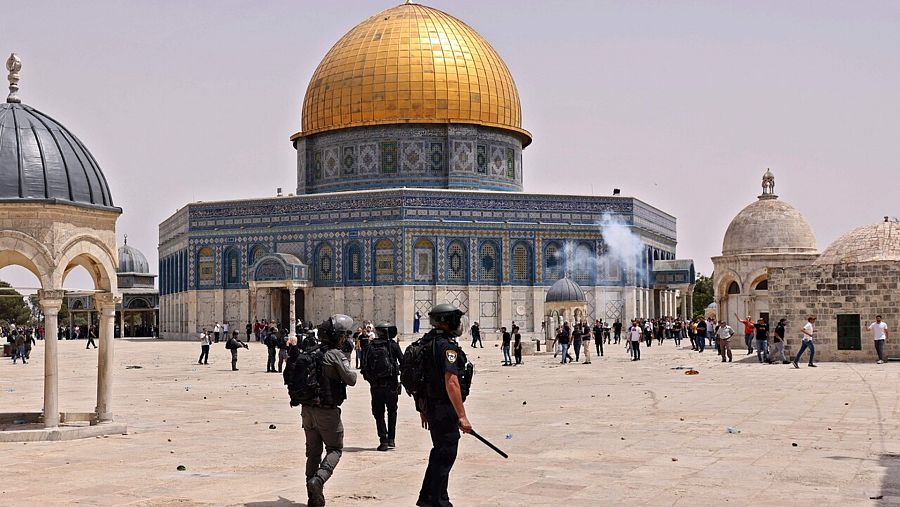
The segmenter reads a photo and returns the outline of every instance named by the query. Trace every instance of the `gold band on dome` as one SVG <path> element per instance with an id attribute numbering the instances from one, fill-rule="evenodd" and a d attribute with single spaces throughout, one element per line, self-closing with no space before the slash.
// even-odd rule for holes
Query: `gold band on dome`
<path id="1" fill-rule="evenodd" d="M 325 56 L 311 78 L 304 100 L 301 125 L 302 131 L 292 136 L 292 140 L 315 133 L 351 127 L 408 123 L 457 123 L 482 125 L 514 131 L 524 137 L 523 145 L 529 144 L 532 136 L 522 128 L 520 101 L 514 81 L 506 65 L 489 43 L 467 24 L 441 11 L 409 2 L 386 10 L 360 23 L 340 39 Z"/>

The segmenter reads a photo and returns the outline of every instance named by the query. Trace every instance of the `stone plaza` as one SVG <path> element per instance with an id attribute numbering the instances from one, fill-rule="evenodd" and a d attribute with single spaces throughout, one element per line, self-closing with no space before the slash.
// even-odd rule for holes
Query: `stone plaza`
<path id="1" fill-rule="evenodd" d="M 474 389 L 466 405 L 474 428 L 511 455 L 507 461 L 466 435 L 450 480 L 451 501 L 460 506 L 608 505 L 880 505 L 900 503 L 900 427 L 896 386 L 900 372 L 893 364 L 821 363 L 819 369 L 758 365 L 755 357 L 723 365 L 710 350 L 701 355 L 666 343 L 643 350 L 643 362 L 631 363 L 621 345 L 607 345 L 606 356 L 586 365 L 560 366 L 550 354 L 527 356 L 521 368 L 499 368 L 501 353 L 490 338 L 483 349 L 465 349 L 476 366 Z M 265 347 L 254 342 L 239 354 L 239 372 L 231 372 L 226 349 L 214 344 L 209 367 L 196 365 L 197 343 L 147 340 L 116 340 L 114 410 L 117 420 L 127 424 L 129 434 L 63 442 L 0 443 L 0 467 L 8 473 L 0 491 L 0 505 L 126 505 L 143 506 L 242 505 L 255 507 L 305 505 L 303 478 L 304 447 L 298 409 L 290 409 L 280 375 L 264 373 Z M 344 405 L 345 453 L 326 491 L 330 506 L 402 506 L 414 504 L 430 447 L 429 435 L 421 429 L 409 397 L 401 397 L 396 450 L 378 453 L 367 385 L 361 378 Z M 60 408 L 93 404 L 97 358 L 94 350 L 84 350 L 83 341 L 59 342 Z M 16 409 L 41 410 L 43 342 L 39 342 L 28 366 L 0 362 L 0 377 L 10 379 L 0 391 L 0 405 Z M 695 368 L 700 373 L 689 377 L 682 368 Z"/>

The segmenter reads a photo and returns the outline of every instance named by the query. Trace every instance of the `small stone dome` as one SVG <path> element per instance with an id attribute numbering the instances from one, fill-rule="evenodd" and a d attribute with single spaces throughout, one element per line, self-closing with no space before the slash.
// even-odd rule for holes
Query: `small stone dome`
<path id="1" fill-rule="evenodd" d="M 546 294 L 545 302 L 568 302 L 572 301 L 579 302 L 585 302 L 586 300 L 583 290 L 578 284 L 573 281 L 567 276 L 554 283 Z"/>
<path id="2" fill-rule="evenodd" d="M 150 274 L 149 264 L 145 256 L 137 249 L 128 245 L 126 239 L 126 243 L 118 249 L 118 273 L 121 274 L 127 273 Z"/>
<path id="3" fill-rule="evenodd" d="M 722 255 L 781 253 L 796 253 L 813 254 L 817 252 L 816 239 L 812 228 L 803 215 L 792 206 L 775 198 L 761 198 L 746 207 L 736 215 L 727 228 L 723 242 Z"/>
<path id="4" fill-rule="evenodd" d="M 900 221 L 888 219 L 882 222 L 858 228 L 840 237 L 831 244 L 814 263 L 818 265 L 825 265 L 882 261 L 900 261 Z"/>

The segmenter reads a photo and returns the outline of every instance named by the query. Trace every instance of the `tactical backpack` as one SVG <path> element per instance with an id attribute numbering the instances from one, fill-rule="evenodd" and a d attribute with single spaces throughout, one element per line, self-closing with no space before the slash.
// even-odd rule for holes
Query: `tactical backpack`
<path id="1" fill-rule="evenodd" d="M 364 378 L 370 382 L 396 377 L 396 364 L 392 356 L 389 343 L 385 340 L 375 340 L 369 344 L 366 350 L 363 370 Z"/>
<path id="2" fill-rule="evenodd" d="M 400 381 L 409 396 L 416 397 L 425 396 L 428 380 L 426 376 L 426 366 L 427 354 L 433 352 L 433 348 L 428 344 L 433 344 L 433 340 L 426 344 L 420 339 L 413 342 L 406 348 L 401 362 Z"/>
<path id="3" fill-rule="evenodd" d="M 296 346 L 291 346 L 289 350 L 287 364 L 283 373 L 284 383 L 287 387 L 291 408 L 302 404 L 307 405 L 317 405 L 320 401 L 320 391 L 322 387 L 320 383 L 322 376 L 322 366 L 324 354 L 320 347 L 316 347 L 309 350 L 303 350 Z"/>

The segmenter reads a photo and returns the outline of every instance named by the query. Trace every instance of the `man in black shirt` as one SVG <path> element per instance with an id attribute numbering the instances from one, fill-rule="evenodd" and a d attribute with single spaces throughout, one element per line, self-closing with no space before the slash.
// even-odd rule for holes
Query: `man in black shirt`
<path id="1" fill-rule="evenodd" d="M 780 354 L 782 358 L 782 364 L 788 364 L 789 362 L 785 354 L 785 327 L 787 322 L 786 319 L 780 319 L 774 330 L 773 337 L 773 350 L 770 356 L 770 363 L 774 361 L 774 357 L 778 354 Z"/>
<path id="2" fill-rule="evenodd" d="M 596 320 L 592 331 L 594 337 L 596 350 L 597 355 L 603 357 L 603 328 L 600 320 Z"/>
<path id="3" fill-rule="evenodd" d="M 484 348 L 483 345 L 480 333 L 480 330 L 478 322 L 474 322 L 470 329 L 472 338 L 471 347 L 476 347 L 476 341 L 480 346 L 480 348 Z"/>
<path id="4" fill-rule="evenodd" d="M 619 344 L 621 338 L 622 324 L 617 317 L 613 324 L 614 340 L 614 344 Z"/>
<path id="5" fill-rule="evenodd" d="M 699 319 L 697 326 L 697 331 L 695 339 L 695 343 L 697 347 L 698 352 L 702 353 L 705 349 L 706 339 L 708 329 L 707 326 L 707 321 L 703 319 Z"/>
<path id="6" fill-rule="evenodd" d="M 768 339 L 769 325 L 761 317 L 754 326 L 756 338 L 758 359 L 760 363 L 769 362 L 768 351 Z"/>
<path id="7" fill-rule="evenodd" d="M 515 366 L 522 364 L 522 352 L 521 335 L 520 330 L 518 326 L 514 326 L 512 330 L 513 336 L 513 352 L 515 359 Z"/>
<path id="8" fill-rule="evenodd" d="M 403 354 L 400 347 L 394 339 L 397 334 L 397 328 L 392 323 L 378 323 L 375 327 L 376 338 L 369 344 L 363 363 L 361 372 L 364 379 L 370 383 L 371 405 L 372 413 L 376 421 L 376 427 L 380 442 L 378 451 L 385 451 L 395 447 L 395 440 L 397 416 L 398 396 L 400 391 L 398 377 Z M 383 416 L 387 410 L 387 425 Z"/>
<path id="9" fill-rule="evenodd" d="M 503 355 L 503 362 L 502 366 L 512 366 L 512 359 L 510 353 L 511 335 L 505 327 L 501 327 L 502 339 L 502 343 L 501 347 Z"/>

